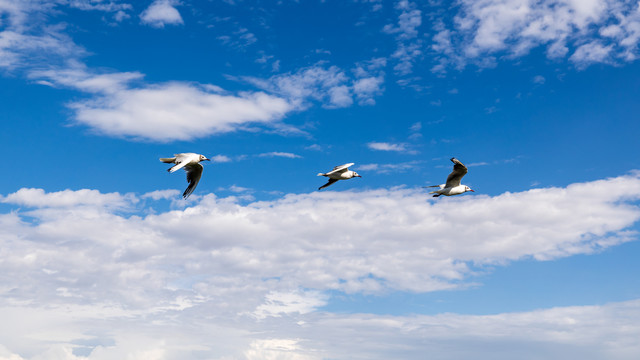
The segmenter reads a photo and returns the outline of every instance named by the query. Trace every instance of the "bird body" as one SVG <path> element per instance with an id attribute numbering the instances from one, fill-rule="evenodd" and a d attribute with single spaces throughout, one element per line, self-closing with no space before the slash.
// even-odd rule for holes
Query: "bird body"
<path id="1" fill-rule="evenodd" d="M 454 163 L 454 167 L 452 172 L 448 175 L 446 183 L 438 185 L 426 187 L 437 187 L 440 189 L 435 191 L 429 192 L 429 194 L 436 194 L 432 197 L 437 197 L 441 195 L 449 196 L 458 195 L 464 193 L 468 191 L 474 192 L 475 191 L 465 185 L 462 185 L 461 182 L 462 177 L 467 174 L 468 170 L 467 167 L 454 157 L 454 158 L 449 159 Z"/>
<path id="2" fill-rule="evenodd" d="M 324 185 L 318 188 L 319 191 L 324 188 L 329 186 L 339 180 L 345 180 L 350 179 L 356 177 L 362 177 L 354 171 L 348 170 L 348 167 L 354 165 L 354 163 L 349 163 L 344 165 L 336 166 L 332 171 L 325 173 L 318 173 L 317 176 L 321 176 L 328 177 L 329 181 Z"/>
<path id="3" fill-rule="evenodd" d="M 182 168 L 184 168 L 187 173 L 187 180 L 189 185 L 182 195 L 185 200 L 195 189 L 202 175 L 203 167 L 200 163 L 202 161 L 211 161 L 203 155 L 194 153 L 180 153 L 178 154 L 174 154 L 174 158 L 160 158 L 160 162 L 176 164 L 168 169 L 168 172 L 172 173 Z"/>

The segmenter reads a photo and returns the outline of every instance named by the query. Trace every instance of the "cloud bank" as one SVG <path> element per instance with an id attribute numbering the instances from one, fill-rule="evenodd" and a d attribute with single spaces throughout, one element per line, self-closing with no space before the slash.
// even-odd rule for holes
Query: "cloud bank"
<path id="1" fill-rule="evenodd" d="M 41 189 L 25 189 L 0 197 L 0 202 L 11 210 L 0 214 L 0 315 L 20 327 L 0 329 L 0 356 L 28 359 L 55 355 L 62 359 L 100 359 L 131 356 L 176 360 L 188 352 L 191 358 L 220 357 L 266 359 L 270 353 L 302 359 L 337 358 L 384 358 L 393 355 L 419 359 L 426 349 L 445 354 L 448 344 L 467 344 L 458 355 L 464 357 L 476 349 L 519 343 L 536 348 L 535 353 L 564 351 L 572 355 L 589 353 L 592 359 L 629 358 L 638 352 L 637 340 L 640 306 L 637 301 L 600 306 L 550 309 L 524 313 L 475 316 L 450 314 L 433 316 L 387 316 L 371 314 L 337 315 L 321 310 L 331 302 L 331 292 L 385 295 L 390 292 L 425 292 L 459 288 L 472 283 L 475 271 L 525 258 L 544 260 L 590 253 L 638 238 L 631 228 L 640 218 L 640 175 L 635 173 L 615 178 L 495 196 L 470 196 L 434 201 L 419 189 L 373 190 L 357 192 L 290 194 L 276 200 L 240 204 L 235 197 L 219 198 L 211 194 L 199 198 L 192 206 L 164 211 L 153 210 L 155 203 L 177 195 L 177 191 L 158 191 L 142 195 L 110 193 L 105 195 L 95 190 L 70 190 L 48 193 Z M 358 334 L 365 342 L 366 347 L 343 341 Z M 504 358 L 514 353 L 507 349 Z"/>

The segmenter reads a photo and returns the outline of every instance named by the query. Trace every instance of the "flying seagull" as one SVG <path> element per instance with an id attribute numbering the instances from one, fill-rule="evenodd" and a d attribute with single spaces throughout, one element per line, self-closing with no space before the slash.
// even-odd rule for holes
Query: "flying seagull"
<path id="1" fill-rule="evenodd" d="M 353 163 L 346 164 L 334 167 L 332 171 L 325 173 L 318 173 L 317 176 L 324 176 L 329 178 L 329 181 L 324 185 L 317 189 L 320 190 L 329 186 L 339 180 L 343 180 L 350 179 L 354 177 L 362 177 L 354 171 L 348 170 L 348 167 L 354 165 Z"/>
<path id="2" fill-rule="evenodd" d="M 430 186 L 425 186 L 425 188 L 434 187 L 439 187 L 439 190 L 429 192 L 429 194 L 436 194 L 432 197 L 437 197 L 441 195 L 449 196 L 462 194 L 468 191 L 475 192 L 467 186 L 460 183 L 462 178 L 468 171 L 467 167 L 454 157 L 450 159 L 454 164 L 453 170 L 448 176 L 445 184 Z"/>
<path id="3" fill-rule="evenodd" d="M 178 154 L 174 154 L 174 158 L 160 158 L 160 162 L 177 164 L 167 170 L 168 172 L 172 173 L 182 168 L 184 168 L 187 173 L 187 181 L 190 183 L 182 195 L 185 200 L 195 189 L 202 175 L 203 167 L 200 163 L 200 161 L 211 161 L 203 155 L 194 153 L 180 153 Z"/>

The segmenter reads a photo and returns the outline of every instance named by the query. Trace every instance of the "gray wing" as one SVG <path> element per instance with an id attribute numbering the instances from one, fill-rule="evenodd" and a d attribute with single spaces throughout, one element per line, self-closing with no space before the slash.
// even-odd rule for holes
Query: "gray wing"
<path id="1" fill-rule="evenodd" d="M 332 179 L 330 178 L 326 184 L 318 188 L 318 190 L 320 190 L 329 186 L 339 180 L 335 179 Z"/>
<path id="2" fill-rule="evenodd" d="M 188 198 L 195 189 L 202 175 L 203 170 L 203 166 L 198 163 L 192 164 L 184 167 L 187 173 L 187 180 L 189 183 L 189 185 L 183 194 L 184 199 Z"/>
<path id="3" fill-rule="evenodd" d="M 459 186 L 462 178 L 468 171 L 467 167 L 454 157 L 450 159 L 454 164 L 453 171 L 448 175 L 445 187 L 452 187 Z"/>

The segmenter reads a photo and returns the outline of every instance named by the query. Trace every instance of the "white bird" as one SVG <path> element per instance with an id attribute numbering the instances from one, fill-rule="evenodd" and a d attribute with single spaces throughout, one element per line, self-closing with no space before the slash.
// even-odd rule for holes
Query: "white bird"
<path id="1" fill-rule="evenodd" d="M 178 154 L 174 154 L 174 158 L 160 158 L 160 161 L 167 163 L 172 163 L 176 165 L 168 169 L 168 172 L 172 173 L 182 168 L 184 168 L 187 174 L 187 180 L 189 184 L 183 194 L 185 200 L 195 189 L 202 175 L 203 167 L 200 163 L 200 161 L 211 161 L 203 155 L 192 153 L 180 153 Z"/>
<path id="2" fill-rule="evenodd" d="M 318 188 L 319 191 L 324 188 L 329 186 L 339 180 L 343 180 L 350 179 L 354 177 L 362 177 L 354 171 L 348 170 L 348 167 L 354 165 L 353 163 L 346 164 L 334 167 L 332 171 L 325 173 L 318 173 L 317 176 L 324 176 L 329 178 L 329 181 L 324 185 Z"/>
<path id="3" fill-rule="evenodd" d="M 450 159 L 454 164 L 453 170 L 448 176 L 445 184 L 438 185 L 432 186 L 425 186 L 425 188 L 434 187 L 438 187 L 441 189 L 434 191 L 428 193 L 430 194 L 436 194 L 432 197 L 437 197 L 441 195 L 449 196 L 462 194 L 468 191 L 475 192 L 467 186 L 460 183 L 462 178 L 468 171 L 467 167 L 454 157 Z"/>

